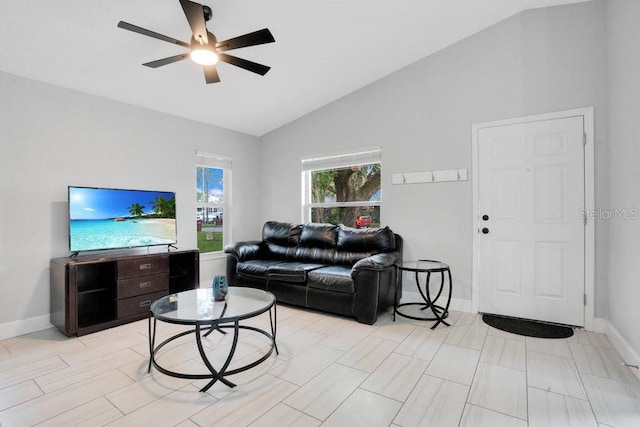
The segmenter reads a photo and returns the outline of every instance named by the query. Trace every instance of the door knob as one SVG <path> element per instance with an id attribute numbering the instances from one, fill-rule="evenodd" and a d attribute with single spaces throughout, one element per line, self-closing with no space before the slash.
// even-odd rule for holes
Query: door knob
<path id="1" fill-rule="evenodd" d="M 481 230 L 483 234 L 487 234 L 489 233 L 489 229 L 485 227 L 486 228 L 482 228 L 482 230 Z"/>

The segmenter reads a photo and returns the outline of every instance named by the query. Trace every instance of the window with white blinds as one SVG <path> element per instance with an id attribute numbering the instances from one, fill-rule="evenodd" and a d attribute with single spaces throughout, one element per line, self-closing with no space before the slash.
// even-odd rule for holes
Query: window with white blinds
<path id="1" fill-rule="evenodd" d="M 302 159 L 302 171 L 309 171 L 327 169 L 333 169 L 377 163 L 381 163 L 381 149 L 378 147 L 370 147 L 351 152 L 343 152 L 331 154 L 319 155 L 314 157 Z"/>

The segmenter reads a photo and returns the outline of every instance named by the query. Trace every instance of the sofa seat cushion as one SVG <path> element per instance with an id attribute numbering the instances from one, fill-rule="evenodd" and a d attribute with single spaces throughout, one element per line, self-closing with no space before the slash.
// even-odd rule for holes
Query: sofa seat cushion
<path id="1" fill-rule="evenodd" d="M 351 276 L 351 267 L 338 265 L 331 266 L 328 266 L 314 270 L 308 273 L 308 286 L 311 288 L 320 289 L 338 292 L 353 293 L 355 292 L 354 283 Z"/>
<path id="2" fill-rule="evenodd" d="M 307 276 L 308 272 L 325 267 L 325 264 L 308 263 L 298 262 L 280 262 L 268 267 L 267 276 L 269 280 L 282 281 L 303 284 L 307 283 Z"/>
<path id="3" fill-rule="evenodd" d="M 238 262 L 237 265 L 237 274 L 242 275 L 265 279 L 267 278 L 267 272 L 269 268 L 282 262 L 277 260 L 248 260 L 250 261 Z"/>

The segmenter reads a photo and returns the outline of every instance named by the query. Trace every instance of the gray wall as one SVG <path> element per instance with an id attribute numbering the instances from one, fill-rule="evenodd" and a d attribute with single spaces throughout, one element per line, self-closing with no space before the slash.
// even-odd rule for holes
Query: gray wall
<path id="1" fill-rule="evenodd" d="M 255 171 L 260 169 L 258 138 L 34 81 L 4 73 L 0 73 L 0 268 L 0 339 L 3 325 L 34 318 L 46 327 L 49 310 L 49 258 L 68 255 L 67 236 L 67 185 L 74 185 L 175 191 L 177 200 L 178 246 L 185 249 L 196 247 L 195 214 L 195 148 L 234 157 L 233 203 L 234 225 L 232 236 L 238 239 L 252 238 L 259 231 L 257 211 L 254 206 L 260 190 L 255 186 Z M 224 271 L 224 264 L 204 261 L 201 276 L 203 280 L 210 280 L 212 270 Z"/>
<path id="2" fill-rule="evenodd" d="M 640 174 L 638 166 L 640 155 L 638 120 L 640 116 L 640 25 L 640 2 L 625 0 L 608 1 L 607 18 L 608 42 L 609 139 L 609 210 L 618 209 L 621 214 L 603 222 L 608 227 L 609 237 L 609 304 L 608 319 L 612 326 L 626 339 L 637 355 L 640 355 L 640 334 L 637 329 L 640 322 L 638 306 L 640 294 L 640 219 L 637 215 L 640 208 Z M 638 360 L 627 360 L 631 363 L 638 363 Z"/>
<path id="3" fill-rule="evenodd" d="M 430 258 L 443 260 L 451 265 L 454 276 L 454 298 L 471 300 L 472 246 L 472 181 L 430 184 L 391 185 L 391 173 L 471 167 L 471 125 L 476 123 L 594 105 L 596 113 L 597 206 L 606 206 L 606 148 L 602 143 L 606 135 L 606 56 L 604 3 L 596 2 L 528 11 L 512 17 L 339 100 L 263 137 L 266 181 L 264 219 L 299 221 L 301 217 L 300 196 L 301 192 L 300 159 L 306 156 L 359 147 L 378 145 L 382 147 L 383 164 L 382 189 L 382 222 L 405 237 L 405 258 Z M 597 227 L 596 317 L 604 317 L 606 313 L 606 253 L 604 228 Z"/>

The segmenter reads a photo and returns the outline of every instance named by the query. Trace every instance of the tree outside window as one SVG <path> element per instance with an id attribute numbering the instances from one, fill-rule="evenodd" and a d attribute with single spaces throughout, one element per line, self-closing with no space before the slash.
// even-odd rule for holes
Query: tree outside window
<path id="1" fill-rule="evenodd" d="M 368 164 L 310 171 L 310 217 L 313 222 L 340 224 L 356 228 L 375 227 L 380 226 L 381 182 L 381 163 Z"/>

